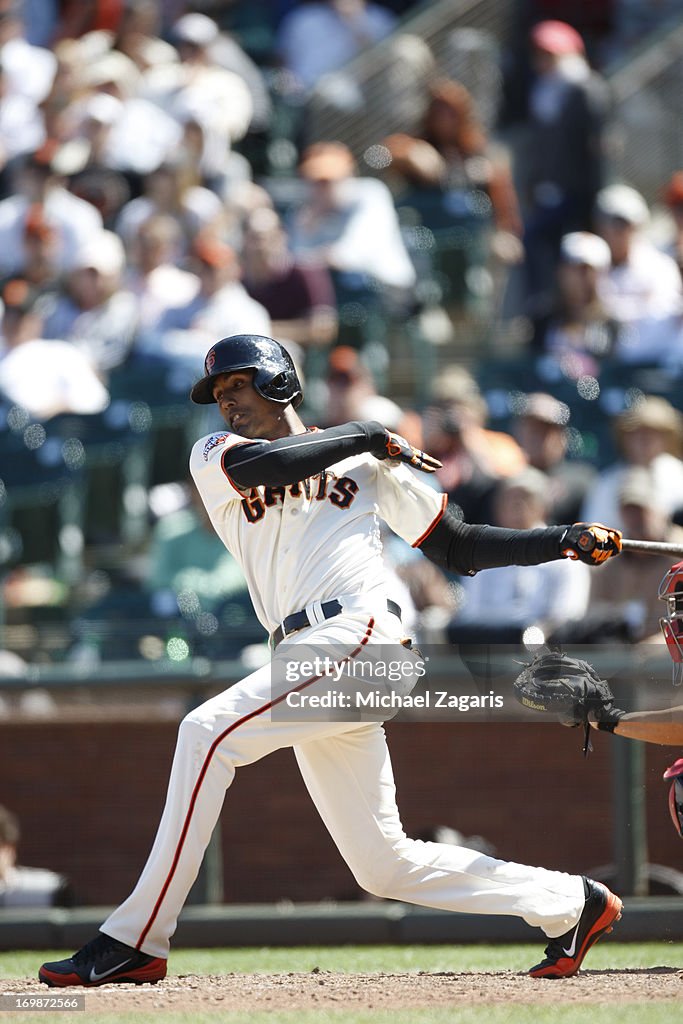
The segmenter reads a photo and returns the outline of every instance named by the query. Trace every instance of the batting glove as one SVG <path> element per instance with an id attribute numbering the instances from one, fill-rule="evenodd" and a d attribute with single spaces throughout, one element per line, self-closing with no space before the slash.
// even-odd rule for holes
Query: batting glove
<path id="1" fill-rule="evenodd" d="M 423 472 L 432 473 L 441 468 L 442 463 L 438 460 L 425 452 L 414 447 L 403 437 L 387 430 L 384 443 L 379 453 L 375 450 L 373 454 L 380 459 L 387 459 L 404 462 Z"/>
<path id="2" fill-rule="evenodd" d="M 600 564 L 617 555 L 621 552 L 622 531 L 597 524 L 575 523 L 567 528 L 560 541 L 560 551 L 563 557 L 581 561 L 589 565 L 595 565 Z"/>

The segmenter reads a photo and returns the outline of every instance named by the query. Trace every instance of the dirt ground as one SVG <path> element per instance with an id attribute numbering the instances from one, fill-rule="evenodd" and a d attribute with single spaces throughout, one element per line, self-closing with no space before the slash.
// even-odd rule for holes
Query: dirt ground
<path id="1" fill-rule="evenodd" d="M 112 985 L 86 990 L 86 1010 L 92 1013 L 112 1011 L 252 1010 L 343 1009 L 359 1008 L 384 1010 L 490 1003 L 556 1004 L 611 1003 L 683 1000 L 683 971 L 669 966 L 643 969 L 599 971 L 583 971 L 575 978 L 559 981 L 535 980 L 520 972 L 464 973 L 343 974 L 314 970 L 310 973 L 248 974 L 170 976 L 155 985 Z M 33 978 L 0 982 L 0 992 L 54 994 L 66 990 L 48 989 Z M 73 988 L 70 993 L 85 991 Z"/>

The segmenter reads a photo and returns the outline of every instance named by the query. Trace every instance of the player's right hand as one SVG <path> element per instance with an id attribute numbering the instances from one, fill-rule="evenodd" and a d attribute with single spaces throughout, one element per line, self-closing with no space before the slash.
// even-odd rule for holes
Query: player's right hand
<path id="1" fill-rule="evenodd" d="M 560 541 L 560 550 L 563 557 L 581 561 L 590 565 L 600 564 L 617 555 L 621 552 L 622 533 L 618 530 L 599 524 L 576 523 L 567 528 Z"/>
<path id="2" fill-rule="evenodd" d="M 381 453 L 373 452 L 378 459 L 387 459 L 404 462 L 423 472 L 432 473 L 443 466 L 441 462 L 427 453 L 411 445 L 406 439 L 399 435 L 387 430 L 384 449 Z"/>

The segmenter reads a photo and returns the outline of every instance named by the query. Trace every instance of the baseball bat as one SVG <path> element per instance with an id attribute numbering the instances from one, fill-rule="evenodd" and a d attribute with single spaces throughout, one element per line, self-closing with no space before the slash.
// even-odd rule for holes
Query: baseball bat
<path id="1" fill-rule="evenodd" d="M 675 555 L 683 558 L 683 544 L 670 543 L 666 542 L 629 539 L 622 539 L 622 551 L 637 551 L 656 555 L 659 554 L 666 554 Z"/>

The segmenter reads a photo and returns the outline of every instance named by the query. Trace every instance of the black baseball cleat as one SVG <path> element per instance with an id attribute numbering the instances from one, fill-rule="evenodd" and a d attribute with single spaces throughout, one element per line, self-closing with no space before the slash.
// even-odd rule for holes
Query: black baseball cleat
<path id="1" fill-rule="evenodd" d="M 84 986 L 88 987 L 125 982 L 140 984 L 157 982 L 166 976 L 167 960 L 145 954 L 103 933 L 99 934 L 71 957 L 60 961 L 42 964 L 38 976 L 40 981 L 52 987 Z"/>
<path id="2" fill-rule="evenodd" d="M 623 905 L 621 900 L 603 884 L 584 877 L 584 886 L 586 895 L 584 907 L 577 925 L 561 936 L 551 939 L 545 950 L 545 958 L 528 972 L 531 977 L 552 979 L 571 977 L 577 973 L 588 950 L 603 934 L 611 932 L 614 923 L 620 919 Z"/>

